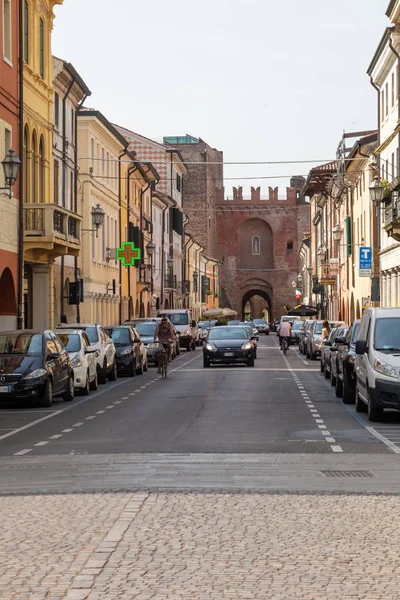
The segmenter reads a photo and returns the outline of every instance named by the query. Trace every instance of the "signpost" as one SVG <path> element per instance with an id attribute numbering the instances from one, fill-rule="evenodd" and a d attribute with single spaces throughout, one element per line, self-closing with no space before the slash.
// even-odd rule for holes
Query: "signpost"
<path id="1" fill-rule="evenodd" d="M 359 247 L 359 277 L 371 277 L 372 273 L 372 247 Z"/>
<path id="2" fill-rule="evenodd" d="M 141 258 L 141 252 L 139 248 L 135 248 L 134 242 L 123 242 L 122 247 L 116 249 L 116 256 L 117 260 L 120 260 L 125 267 L 135 266 L 135 261 L 139 261 Z"/>

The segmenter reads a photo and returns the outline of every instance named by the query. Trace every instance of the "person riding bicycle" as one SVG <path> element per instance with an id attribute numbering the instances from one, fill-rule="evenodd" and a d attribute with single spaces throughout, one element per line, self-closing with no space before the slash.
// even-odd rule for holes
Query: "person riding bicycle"
<path id="1" fill-rule="evenodd" d="M 287 338 L 287 345 L 289 348 L 290 338 L 291 340 L 292 329 L 291 325 L 289 321 L 286 321 L 282 322 L 279 328 L 279 333 L 280 347 L 282 350 L 282 343 L 284 338 Z"/>
<path id="2" fill-rule="evenodd" d="M 155 343 L 158 340 L 160 344 L 168 344 L 168 361 L 171 362 L 172 358 L 172 343 L 175 339 L 175 335 L 173 327 L 167 317 L 163 317 L 160 322 L 157 326 L 154 335 L 154 339 Z M 161 350 L 159 350 L 158 355 L 158 374 L 161 374 Z"/>

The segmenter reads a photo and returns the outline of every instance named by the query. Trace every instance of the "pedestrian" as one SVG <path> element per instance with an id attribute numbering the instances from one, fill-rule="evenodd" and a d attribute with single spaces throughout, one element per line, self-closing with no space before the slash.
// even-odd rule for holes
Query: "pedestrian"
<path id="1" fill-rule="evenodd" d="M 331 329 L 330 328 L 329 323 L 326 319 L 324 322 L 323 320 L 322 333 L 322 341 L 326 340 L 329 337 Z"/>

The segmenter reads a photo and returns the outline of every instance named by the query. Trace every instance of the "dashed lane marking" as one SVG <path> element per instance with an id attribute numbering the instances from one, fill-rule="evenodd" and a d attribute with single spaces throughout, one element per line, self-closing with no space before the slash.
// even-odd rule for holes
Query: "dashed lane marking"
<path id="1" fill-rule="evenodd" d="M 49 438 L 50 440 L 54 440 L 58 439 L 62 437 L 62 434 L 58 434 L 54 435 Z"/>
<path id="2" fill-rule="evenodd" d="M 61 431 L 63 432 L 61 433 L 68 433 L 73 431 L 73 429 L 66 429 Z"/>
<path id="3" fill-rule="evenodd" d="M 32 451 L 32 449 L 25 449 L 15 453 L 14 456 L 22 456 Z"/>
<path id="4" fill-rule="evenodd" d="M 39 447 L 47 445 L 49 442 L 49 440 L 45 441 L 42 441 L 35 444 L 35 447 Z"/>
<path id="5" fill-rule="evenodd" d="M 97 416 L 94 415 L 86 417 L 86 420 L 92 420 L 96 418 L 96 417 Z"/>
<path id="6" fill-rule="evenodd" d="M 75 424 L 74 423 L 73 427 L 79 427 L 83 425 L 85 423 L 81 422 L 79 422 Z"/>

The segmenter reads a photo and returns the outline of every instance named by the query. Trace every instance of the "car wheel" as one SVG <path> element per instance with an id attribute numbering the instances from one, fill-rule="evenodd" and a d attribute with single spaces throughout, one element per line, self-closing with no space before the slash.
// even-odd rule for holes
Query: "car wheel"
<path id="1" fill-rule="evenodd" d="M 104 361 L 103 366 L 102 368 L 98 366 L 97 365 L 98 381 L 101 384 L 105 384 L 106 382 L 106 361 Z"/>
<path id="2" fill-rule="evenodd" d="M 254 359 L 257 359 L 257 351 L 255 351 L 254 354 Z"/>
<path id="3" fill-rule="evenodd" d="M 52 380 L 48 379 L 45 386 L 45 390 L 44 394 L 41 399 L 40 404 L 43 407 L 51 407 L 53 402 L 53 389 Z"/>
<path id="4" fill-rule="evenodd" d="M 343 377 L 343 403 L 346 404 L 354 404 L 355 402 L 355 387 L 351 382 L 348 375 L 346 370 L 344 370 Z"/>
<path id="5" fill-rule="evenodd" d="M 367 412 L 367 407 L 366 405 L 361 398 L 358 391 L 358 386 L 356 386 L 355 401 L 355 407 L 356 411 L 360 413 L 364 413 Z"/>
<path id="6" fill-rule="evenodd" d="M 81 389 L 81 394 L 87 396 L 85 395 L 89 395 L 90 391 L 90 383 L 89 379 L 90 375 L 88 370 L 86 378 L 85 387 Z"/>
<path id="7" fill-rule="evenodd" d="M 67 391 L 64 393 L 63 397 L 64 401 L 70 402 L 74 400 L 75 393 L 74 390 L 74 377 L 72 376 L 69 378 Z"/>
<path id="8" fill-rule="evenodd" d="M 117 365 L 115 359 L 111 370 L 109 374 L 108 375 L 108 380 L 111 381 L 116 381 L 117 377 Z"/>
<path id="9" fill-rule="evenodd" d="M 313 352 L 311 352 L 310 355 L 310 359 L 313 361 L 317 360 L 316 359 L 316 354 Z"/>
<path id="10" fill-rule="evenodd" d="M 335 396 L 339 398 L 341 398 L 343 395 L 343 381 L 341 381 L 339 377 L 336 377 Z"/>
<path id="11" fill-rule="evenodd" d="M 205 368 L 209 368 L 211 363 L 210 364 L 209 358 L 208 360 L 205 356 L 203 359 L 203 367 Z"/>
<path id="12" fill-rule="evenodd" d="M 324 377 L 327 379 L 331 378 L 330 377 L 330 373 L 327 369 L 325 365 L 324 366 Z"/>
<path id="13" fill-rule="evenodd" d="M 247 366 L 252 367 L 256 366 L 255 365 L 254 358 L 254 356 L 250 358 L 247 362 Z"/>
<path id="14" fill-rule="evenodd" d="M 367 397 L 368 401 L 367 408 L 367 412 L 368 418 L 370 422 L 378 422 L 383 420 L 384 413 L 383 409 L 378 407 L 372 406 L 371 401 L 369 390 L 368 388 L 367 390 Z"/>
<path id="15" fill-rule="evenodd" d="M 90 384 L 90 388 L 92 391 L 96 391 L 98 388 L 98 384 L 97 369 L 95 375 L 95 376 L 91 383 Z"/>
<path id="16" fill-rule="evenodd" d="M 307 346 L 306 353 L 306 358 L 308 359 L 312 358 L 311 357 L 310 353 Z"/>
<path id="17" fill-rule="evenodd" d="M 137 373 L 137 367 L 136 360 L 134 357 L 133 360 L 130 372 L 131 377 L 135 377 Z"/>
<path id="18" fill-rule="evenodd" d="M 331 365 L 330 374 L 330 382 L 332 387 L 334 387 L 336 384 L 336 377 L 334 376 L 332 367 Z"/>
<path id="19" fill-rule="evenodd" d="M 196 349 L 196 343 L 193 339 L 191 346 L 192 344 L 192 350 L 195 351 Z"/>

